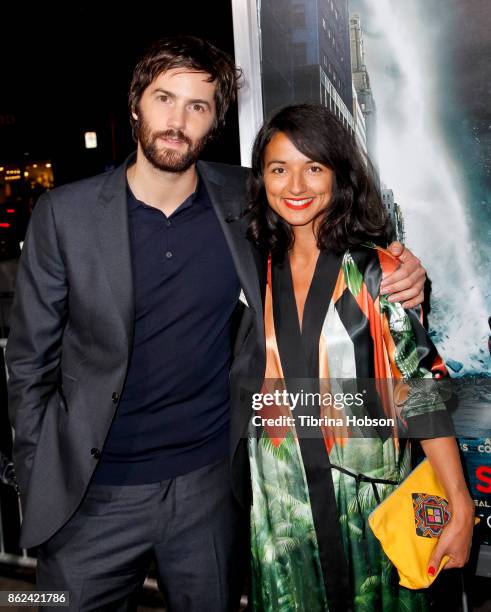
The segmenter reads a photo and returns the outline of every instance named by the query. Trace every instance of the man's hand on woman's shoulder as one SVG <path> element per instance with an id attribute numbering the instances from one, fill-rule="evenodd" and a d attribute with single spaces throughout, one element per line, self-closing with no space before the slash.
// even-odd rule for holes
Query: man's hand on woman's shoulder
<path id="1" fill-rule="evenodd" d="M 387 249 L 400 260 L 400 265 L 398 269 L 383 279 L 380 289 L 384 293 L 389 295 L 389 301 L 393 301 L 400 302 L 404 308 L 411 308 L 420 305 L 424 299 L 424 286 L 426 278 L 426 270 L 421 264 L 420 260 L 407 248 L 399 242 L 392 242 Z"/>

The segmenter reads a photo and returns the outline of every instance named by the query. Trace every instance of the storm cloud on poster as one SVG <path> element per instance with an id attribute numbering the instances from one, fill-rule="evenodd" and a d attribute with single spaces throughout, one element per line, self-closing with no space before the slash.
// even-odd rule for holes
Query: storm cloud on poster
<path id="1" fill-rule="evenodd" d="M 457 369 L 456 374 L 490 373 L 490 364 L 487 342 L 489 330 L 487 320 L 491 310 L 490 282 L 491 240 L 490 190 L 491 186 L 491 114 L 489 104 L 491 70 L 488 60 L 490 48 L 491 10 L 486 0 L 409 0 L 402 2 L 391 0 L 349 0 L 350 12 L 360 14 L 364 32 L 365 58 L 378 111 L 378 158 L 382 181 L 391 189 L 404 214 L 407 243 L 423 260 L 433 284 L 430 320 L 433 335 L 440 351 Z"/>

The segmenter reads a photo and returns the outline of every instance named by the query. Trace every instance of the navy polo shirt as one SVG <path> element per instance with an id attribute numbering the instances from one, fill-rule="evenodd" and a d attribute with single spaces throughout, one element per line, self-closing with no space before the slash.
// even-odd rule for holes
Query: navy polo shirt
<path id="1" fill-rule="evenodd" d="M 135 199 L 128 186 L 128 208 L 135 305 L 134 338 L 128 372 L 117 411 L 109 432 L 94 478 L 100 484 L 140 484 L 160 481 L 180 475 L 210 464 L 226 456 L 229 448 L 229 372 L 231 356 L 231 316 L 238 301 L 240 287 L 230 250 L 202 180 L 198 180 L 197 190 L 169 217 L 159 210 Z"/>

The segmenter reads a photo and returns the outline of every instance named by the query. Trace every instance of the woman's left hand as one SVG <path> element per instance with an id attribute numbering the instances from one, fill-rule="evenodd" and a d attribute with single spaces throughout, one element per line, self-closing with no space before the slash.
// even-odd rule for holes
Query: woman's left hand
<path id="1" fill-rule="evenodd" d="M 399 242 L 392 242 L 387 249 L 400 260 L 400 265 L 397 270 L 383 279 L 380 288 L 382 293 L 389 294 L 389 300 L 402 303 L 403 308 L 412 308 L 421 304 L 424 299 L 424 286 L 426 278 L 426 271 L 417 257 L 415 257 L 411 251 Z"/>
<path id="2" fill-rule="evenodd" d="M 428 567 L 428 574 L 432 576 L 437 572 L 443 557 L 448 556 L 449 560 L 445 565 L 443 569 L 447 569 L 463 567 L 468 560 L 472 541 L 474 522 L 474 503 L 468 494 L 464 494 L 459 500 L 449 504 L 449 509 L 451 513 L 451 518 L 449 523 L 442 531 Z"/>

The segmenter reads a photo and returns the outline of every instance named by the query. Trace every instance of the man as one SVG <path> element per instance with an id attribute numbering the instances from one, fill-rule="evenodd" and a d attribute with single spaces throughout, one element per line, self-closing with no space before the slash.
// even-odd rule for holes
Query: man
<path id="1" fill-rule="evenodd" d="M 227 456 L 239 446 L 240 432 L 229 442 L 229 366 L 259 373 L 264 360 L 261 289 L 262 259 L 245 237 L 246 220 L 239 215 L 246 205 L 246 169 L 197 161 L 202 149 L 222 122 L 236 91 L 237 71 L 230 58 L 210 44 L 192 37 L 169 38 L 155 45 L 136 66 L 130 90 L 131 121 L 138 147 L 136 155 L 115 171 L 53 190 L 41 198 L 33 214 L 20 263 L 7 355 L 9 370 L 9 406 L 16 433 L 14 455 L 24 515 L 21 546 L 38 548 L 38 589 L 70 591 L 70 609 L 125 609 L 146 576 L 151 557 L 155 556 L 159 580 L 170 611 L 211 610 L 215 612 L 237 609 L 247 551 L 247 508 L 240 508 L 231 492 Z M 406 266 L 395 275 L 396 288 L 414 287 L 402 296 L 420 300 L 422 269 L 412 255 L 405 250 Z M 245 469 L 243 453 L 239 453 L 234 469 Z"/>

